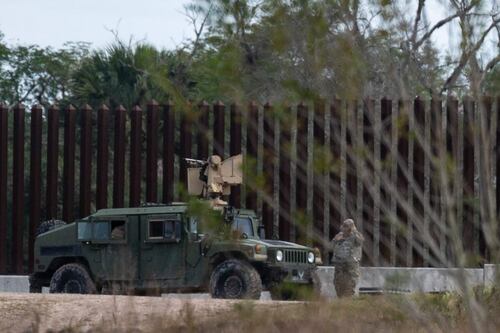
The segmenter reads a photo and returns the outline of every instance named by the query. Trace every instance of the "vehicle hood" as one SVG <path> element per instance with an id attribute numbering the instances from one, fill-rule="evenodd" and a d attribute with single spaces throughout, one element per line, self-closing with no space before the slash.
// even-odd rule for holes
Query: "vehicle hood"
<path id="1" fill-rule="evenodd" d="M 256 244 L 260 244 L 272 249 L 273 248 L 277 248 L 275 249 L 282 248 L 294 249 L 303 250 L 312 250 L 312 248 L 300 245 L 295 243 L 277 240 L 259 239 L 249 239 L 246 241 L 251 241 L 255 243 Z"/>

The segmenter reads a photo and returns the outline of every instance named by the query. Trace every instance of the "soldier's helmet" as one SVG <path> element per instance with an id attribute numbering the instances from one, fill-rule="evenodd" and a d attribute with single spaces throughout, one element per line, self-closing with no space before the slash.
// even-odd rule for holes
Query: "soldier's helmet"
<path id="1" fill-rule="evenodd" d="M 356 230 L 355 224 L 353 220 L 351 219 L 348 219 L 344 220 L 341 227 L 342 229 L 343 230 L 352 232 Z"/>

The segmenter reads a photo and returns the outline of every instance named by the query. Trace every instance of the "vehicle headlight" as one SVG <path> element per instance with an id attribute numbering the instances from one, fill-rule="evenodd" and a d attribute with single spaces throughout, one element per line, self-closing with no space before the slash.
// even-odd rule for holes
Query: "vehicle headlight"
<path id="1" fill-rule="evenodd" d="M 277 250 L 276 255 L 276 259 L 279 263 L 280 262 L 283 260 L 283 252 L 281 250 Z"/>
<path id="2" fill-rule="evenodd" d="M 307 259 L 309 263 L 312 263 L 310 264 L 314 263 L 315 259 L 315 256 L 313 252 L 309 252 L 308 255 Z"/>

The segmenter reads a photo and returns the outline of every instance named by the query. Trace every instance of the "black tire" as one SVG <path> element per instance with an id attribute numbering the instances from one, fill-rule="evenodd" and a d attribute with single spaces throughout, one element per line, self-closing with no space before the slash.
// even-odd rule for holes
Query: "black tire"
<path id="1" fill-rule="evenodd" d="M 273 300 L 290 300 L 288 301 L 296 300 L 294 301 L 303 300 L 312 300 L 316 298 L 317 294 L 312 284 L 305 284 L 283 283 L 279 283 L 281 284 L 276 284 L 269 287 L 269 291 Z"/>
<path id="2" fill-rule="evenodd" d="M 49 231 L 60 227 L 66 225 L 66 222 L 65 222 L 61 220 L 50 220 L 40 223 L 40 224 L 37 228 L 34 235 L 38 236 Z"/>
<path id="3" fill-rule="evenodd" d="M 41 293 L 42 291 L 42 285 L 39 281 L 30 279 L 29 284 L 29 292 L 32 293 Z"/>
<path id="4" fill-rule="evenodd" d="M 43 285 L 41 281 L 37 278 L 35 274 L 33 274 L 29 276 L 29 292 L 32 293 L 41 293 L 42 291 L 42 287 Z"/>
<path id="5" fill-rule="evenodd" d="M 62 293 L 85 294 L 96 294 L 96 286 L 85 267 L 79 264 L 71 263 L 62 266 L 54 273 L 50 282 L 50 293 Z"/>
<path id="6" fill-rule="evenodd" d="M 212 273 L 210 280 L 210 293 L 213 298 L 232 299 L 259 299 L 262 291 L 262 282 L 259 273 L 248 263 L 236 259 L 232 259 L 223 262 L 216 267 Z"/>

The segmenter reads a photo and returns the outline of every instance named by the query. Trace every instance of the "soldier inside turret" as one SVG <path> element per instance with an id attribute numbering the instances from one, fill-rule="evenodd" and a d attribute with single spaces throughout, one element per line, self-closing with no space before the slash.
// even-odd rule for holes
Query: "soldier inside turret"
<path id="1" fill-rule="evenodd" d="M 351 219 L 347 219 L 342 223 L 340 232 L 336 235 L 332 241 L 333 245 L 333 253 L 332 262 L 335 267 L 334 283 L 336 292 L 338 297 L 352 297 L 355 293 L 355 288 L 360 275 L 360 264 L 362 253 L 362 244 L 364 240 L 363 236 L 357 230 L 354 221 Z"/>

